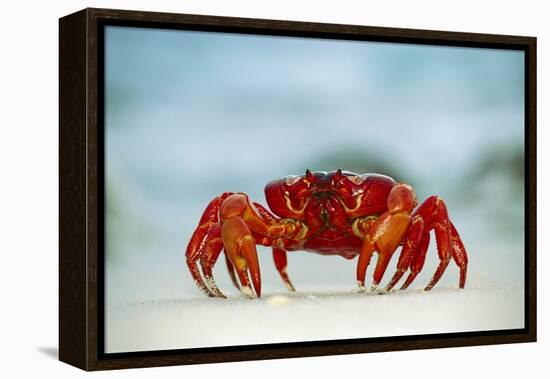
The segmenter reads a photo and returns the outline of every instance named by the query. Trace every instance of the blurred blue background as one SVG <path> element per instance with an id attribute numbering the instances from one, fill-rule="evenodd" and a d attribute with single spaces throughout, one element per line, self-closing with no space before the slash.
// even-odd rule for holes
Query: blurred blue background
<path id="1" fill-rule="evenodd" d="M 311 170 L 332 170 L 338 168 L 359 172 L 382 172 L 414 186 L 420 201 L 435 193 L 447 202 L 450 215 L 462 236 L 470 256 L 470 287 L 493 285 L 523 286 L 524 160 L 524 54 L 518 51 L 311 39 L 130 28 L 108 26 L 105 33 L 106 85 L 106 299 L 109 304 L 154 299 L 201 297 L 186 269 L 184 254 L 186 244 L 208 201 L 225 191 L 247 192 L 254 201 L 264 203 L 263 187 L 270 179 Z M 289 272 L 298 289 L 355 288 L 355 262 L 303 253 L 290 253 Z M 285 290 L 274 269 L 269 250 L 260 247 L 264 292 Z M 425 285 L 437 264 L 437 254 L 432 246 L 423 275 L 415 283 L 418 288 Z M 225 293 L 234 294 L 222 261 L 215 269 L 216 279 Z M 457 286 L 456 267 L 450 267 L 440 286 Z"/>

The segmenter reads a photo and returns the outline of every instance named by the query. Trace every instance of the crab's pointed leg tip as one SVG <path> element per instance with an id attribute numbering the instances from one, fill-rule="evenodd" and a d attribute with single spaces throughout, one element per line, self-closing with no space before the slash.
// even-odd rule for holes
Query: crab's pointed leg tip
<path id="1" fill-rule="evenodd" d="M 376 284 L 372 284 L 371 288 L 370 288 L 369 292 L 376 292 L 378 289 L 378 285 Z"/>
<path id="2" fill-rule="evenodd" d="M 365 293 L 367 292 L 365 286 L 364 287 L 364 282 L 359 281 L 357 282 L 359 290 L 359 291 Z"/>
<path id="3" fill-rule="evenodd" d="M 227 299 L 227 296 L 223 293 L 220 291 L 217 295 L 218 298 Z"/>
<path id="4" fill-rule="evenodd" d="M 427 285 L 424 289 L 424 291 L 428 291 L 432 290 L 432 289 L 434 286 L 435 285 L 431 283 Z"/>
<path id="5" fill-rule="evenodd" d="M 245 297 L 250 298 L 250 299 L 255 298 L 254 293 L 253 295 L 252 289 L 248 286 L 242 286 L 241 288 L 241 292 Z"/>

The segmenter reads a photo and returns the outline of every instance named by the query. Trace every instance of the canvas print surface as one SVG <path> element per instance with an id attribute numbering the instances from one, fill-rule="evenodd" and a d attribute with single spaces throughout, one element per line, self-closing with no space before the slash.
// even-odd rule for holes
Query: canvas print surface
<path id="1" fill-rule="evenodd" d="M 239 34 L 110 26 L 105 28 L 105 315 L 105 353 L 126 352 L 511 329 L 524 328 L 525 243 L 524 228 L 524 52 L 509 50 Z M 221 251 L 211 276 L 226 298 L 207 296 L 198 288 L 186 262 L 186 249 L 209 202 L 227 192 L 242 193 L 268 211 L 252 206 L 266 224 L 297 224 L 308 240 L 292 245 L 290 239 L 262 236 L 250 217 L 226 207 L 225 220 L 239 218 L 250 230 L 252 245 L 256 246 L 261 280 L 261 297 L 257 298 L 252 275 L 248 297 L 236 288 L 226 265 L 226 255 L 236 254 L 228 241 L 245 244 L 238 226 L 220 226 Z M 370 232 L 389 209 L 375 209 L 360 215 L 352 212 L 370 195 L 386 208 L 391 187 L 354 187 L 358 191 L 347 204 L 332 186 L 337 174 L 359 186 L 377 177 L 353 174 L 382 174 L 404 185 L 397 208 L 411 214 L 432 198 L 434 208 L 442 201 L 469 257 L 464 289 L 459 289 L 459 265 L 455 256 L 430 292 L 424 290 L 441 263 L 434 229 L 445 228 L 445 217 L 435 216 L 436 211 L 419 211 L 434 224 L 423 267 L 406 290 L 400 290 L 410 273 L 410 266 L 390 292 L 384 290 L 394 274 L 413 219 L 394 220 L 386 239 Z M 302 196 L 281 192 L 282 206 L 293 214 L 277 212 L 277 201 L 266 199 L 265 185 L 280 178 L 287 185 L 326 186 Z M 357 283 L 358 252 L 367 249 L 358 236 L 376 239 L 362 292 Z M 383 243 L 393 253 L 376 289 L 370 290 Z M 277 269 L 282 257 L 275 259 L 270 245 L 288 250 L 286 272 L 295 290 L 291 292 Z M 317 220 L 321 225 L 339 224 L 348 231 L 314 235 Z M 319 204 L 316 216 L 299 216 L 308 206 Z M 199 273 L 211 294 L 216 292 L 197 261 Z M 419 204 L 406 204 L 409 189 Z"/>

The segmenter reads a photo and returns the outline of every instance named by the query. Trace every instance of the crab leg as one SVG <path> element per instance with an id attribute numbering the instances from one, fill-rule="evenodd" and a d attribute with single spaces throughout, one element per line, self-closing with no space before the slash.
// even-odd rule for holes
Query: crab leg
<path id="1" fill-rule="evenodd" d="M 295 289 L 291 282 L 286 269 L 287 267 L 287 255 L 285 250 L 273 246 L 273 257 L 276 268 L 279 274 L 289 291 L 295 292 Z M 255 202 L 253 203 L 261 217 L 265 220 L 269 222 L 277 220 L 265 207 L 258 203 Z"/>
<path id="2" fill-rule="evenodd" d="M 422 268 L 424 264 L 426 252 L 429 245 L 429 232 L 433 229 L 435 234 L 438 254 L 440 262 L 431 280 L 425 288 L 425 290 L 431 290 L 438 282 L 447 268 L 451 258 L 455 261 L 460 270 L 459 288 L 464 288 L 466 279 L 467 265 L 468 260 L 465 248 L 455 227 L 449 219 L 445 204 L 438 196 L 431 196 L 419 207 L 415 213 L 415 217 L 418 216 L 422 218 L 426 226 L 422 238 L 411 262 L 409 276 L 401 288 L 405 289 L 410 285 Z"/>
<path id="3" fill-rule="evenodd" d="M 198 288 L 208 296 L 211 297 L 215 297 L 215 295 L 205 284 L 201 274 L 197 265 L 196 260 L 187 258 L 187 264 L 192 277 Z"/>
<path id="4" fill-rule="evenodd" d="M 219 211 L 221 203 L 233 193 L 227 191 L 210 202 L 204 211 L 199 222 L 199 226 L 195 229 L 187 247 L 185 254 L 187 265 L 197 287 L 207 295 L 211 297 L 225 297 L 217 287 L 211 274 L 214 264 L 220 252 L 216 250 L 216 245 L 210 245 L 210 241 L 220 237 Z M 198 267 L 196 262 L 200 260 L 202 269 L 206 271 L 208 275 L 204 280 Z M 213 288 L 209 288 L 205 281 L 205 279 Z M 203 254 L 209 255 L 203 258 Z"/>
<path id="5" fill-rule="evenodd" d="M 210 230 L 206 239 L 207 241 L 205 245 L 204 250 L 200 257 L 200 263 L 203 275 L 207 286 L 212 293 L 217 297 L 226 298 L 226 297 L 218 288 L 213 278 L 212 271 L 213 267 L 216 262 L 223 247 L 223 243 L 221 237 L 221 228 L 219 224 L 215 224 Z"/>
<path id="6" fill-rule="evenodd" d="M 186 261 L 193 279 L 199 289 L 209 296 L 212 297 L 218 296 L 215 292 L 209 289 L 202 276 L 197 265 L 197 262 L 201 257 L 204 252 L 207 245 L 211 230 L 218 225 L 219 227 L 219 212 L 220 204 L 232 193 L 225 193 L 210 202 L 202 215 L 197 228 L 194 232 L 190 240 L 186 250 Z"/>
<path id="7" fill-rule="evenodd" d="M 415 216 L 412 220 L 403 245 L 397 265 L 397 270 L 388 285 L 386 286 L 385 291 L 390 291 L 399 281 L 403 275 L 409 268 L 413 259 L 415 251 L 416 251 L 424 230 L 424 223 L 421 217 Z"/>
<path id="8" fill-rule="evenodd" d="M 290 280 L 286 269 L 287 267 L 287 255 L 286 250 L 275 247 L 271 250 L 273 250 L 273 257 L 276 268 L 280 275 L 288 290 L 294 292 L 295 289 Z"/>
<path id="9" fill-rule="evenodd" d="M 452 250 L 450 228 L 449 221 L 446 208 L 444 203 L 438 199 L 436 199 L 436 219 L 433 224 L 436 240 L 438 255 L 440 259 L 440 262 L 431 280 L 425 288 L 425 290 L 430 290 L 435 286 L 442 276 L 449 264 L 452 254 Z"/>
<path id="10" fill-rule="evenodd" d="M 186 258 L 186 262 L 193 279 L 199 289 L 207 295 L 211 297 L 215 297 L 216 296 L 208 287 L 205 283 L 197 265 L 197 261 L 201 258 L 202 249 L 204 245 L 204 238 L 207 234 L 208 230 L 211 226 L 210 225 L 206 226 L 200 227 L 194 232 L 197 234 L 203 234 L 202 238 L 198 244 L 197 242 L 197 246 L 192 246 L 193 238 L 190 242 L 187 249 Z"/>
<path id="11" fill-rule="evenodd" d="M 467 273 L 467 269 L 468 259 L 466 251 L 461 239 L 455 227 L 452 222 L 448 222 L 450 223 L 452 243 L 452 255 L 453 259 L 459 268 L 460 272 L 459 281 L 459 288 L 464 288 L 466 281 Z"/>
<path id="12" fill-rule="evenodd" d="M 438 196 L 432 196 L 423 203 L 427 206 L 419 208 L 419 212 L 422 216 L 430 225 L 429 230 L 433 228 L 435 233 L 438 254 L 440 262 L 431 280 L 425 288 L 425 290 L 431 290 L 438 282 L 448 266 L 451 258 L 454 254 L 456 256 L 455 261 L 463 262 L 467 261 L 465 250 L 457 233 L 453 236 L 450 222 L 445 204 Z M 462 288 L 465 281 L 465 268 L 461 268 L 461 279 L 459 279 L 459 287 Z M 463 267 L 466 267 L 464 262 Z"/>
<path id="13" fill-rule="evenodd" d="M 411 271 L 408 276 L 404 283 L 399 290 L 404 290 L 409 287 L 423 267 L 424 266 L 426 254 L 429 246 L 430 240 L 430 234 L 426 230 L 423 234 L 418 246 L 414 253 L 410 266 Z"/>
<path id="14" fill-rule="evenodd" d="M 256 202 L 253 203 L 253 204 L 262 218 L 266 221 L 274 221 L 278 219 L 270 213 L 265 207 L 260 204 Z"/>
<path id="15" fill-rule="evenodd" d="M 375 250 L 375 246 L 372 242 L 369 236 L 367 236 L 364 241 L 361 250 L 358 261 L 356 274 L 358 286 L 361 291 L 365 291 L 365 285 L 366 272 L 367 268 L 370 264 L 371 259 L 373 254 Z"/>

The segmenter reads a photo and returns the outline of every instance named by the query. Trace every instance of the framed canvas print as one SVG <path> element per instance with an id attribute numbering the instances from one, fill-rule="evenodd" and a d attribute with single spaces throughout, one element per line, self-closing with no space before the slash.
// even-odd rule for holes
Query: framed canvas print
<path id="1" fill-rule="evenodd" d="M 90 370 L 536 341 L 536 38 L 525 37 L 98 9 L 86 9 L 60 19 L 60 360 Z"/>

